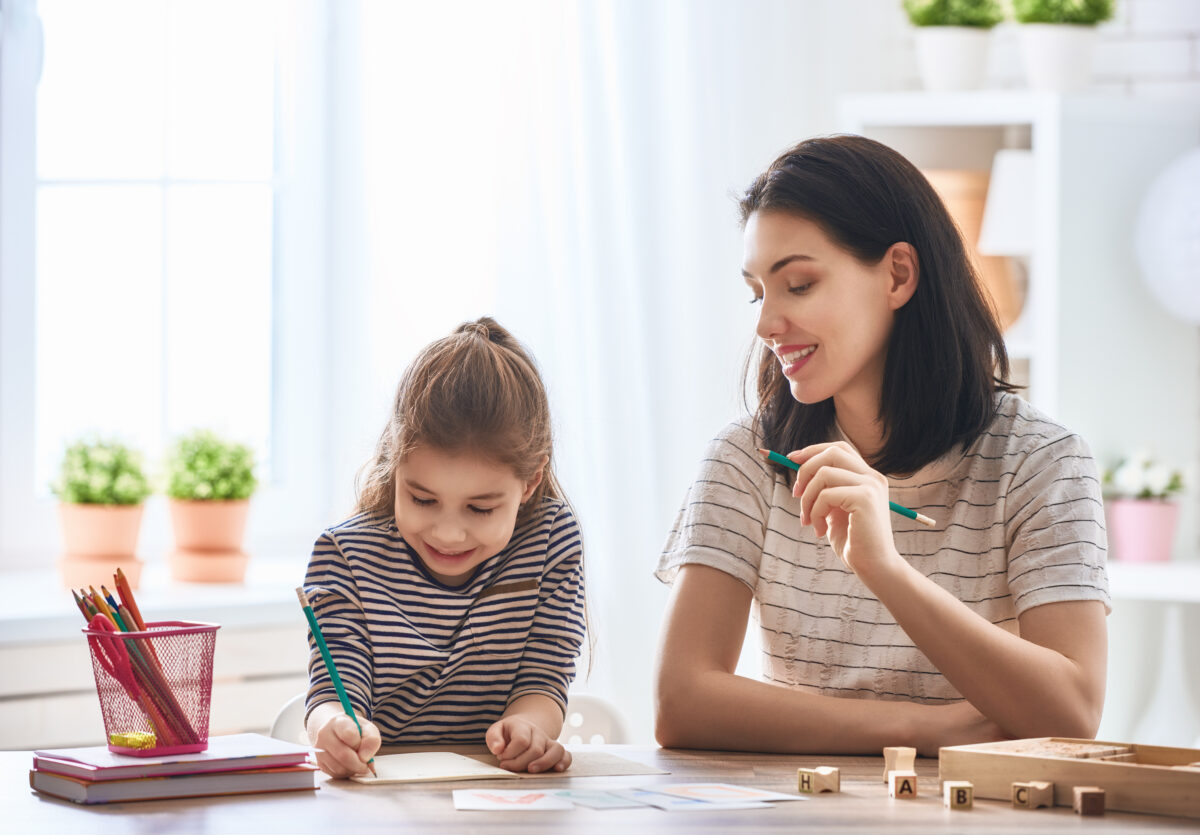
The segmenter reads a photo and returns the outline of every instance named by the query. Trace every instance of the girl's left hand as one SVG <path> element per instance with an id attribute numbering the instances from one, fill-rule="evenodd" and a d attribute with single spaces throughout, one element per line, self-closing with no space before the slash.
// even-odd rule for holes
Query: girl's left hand
<path id="1" fill-rule="evenodd" d="M 857 574 L 866 578 L 875 569 L 883 568 L 901 559 L 895 547 L 891 526 L 887 478 L 869 466 L 852 446 L 842 441 L 813 445 L 789 454 L 789 458 L 800 465 L 793 489 L 793 496 L 801 499 L 801 522 L 813 525 L 818 536 L 827 537 L 836 554 Z"/>
<path id="2" fill-rule="evenodd" d="M 506 716 L 494 723 L 486 732 L 485 739 L 488 748 L 499 760 L 500 767 L 515 772 L 527 771 L 533 773 L 552 770 L 562 772 L 571 764 L 571 754 L 558 741 L 548 737 L 544 730 L 532 722 L 519 716 Z"/>

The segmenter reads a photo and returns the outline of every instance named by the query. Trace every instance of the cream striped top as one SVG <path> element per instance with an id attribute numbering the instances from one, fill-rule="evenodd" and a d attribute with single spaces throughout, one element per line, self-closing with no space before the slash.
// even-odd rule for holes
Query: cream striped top
<path id="1" fill-rule="evenodd" d="M 701 564 L 719 569 L 744 582 L 754 593 L 754 613 L 761 629 L 764 679 L 831 696 L 911 700 L 932 705 L 962 698 L 901 629 L 884 606 L 813 531 L 799 522 L 799 500 L 791 498 L 790 483 L 761 459 L 749 416 L 727 426 L 710 444 L 699 475 L 690 488 L 658 564 L 656 577 L 669 583 L 683 564 Z M 1110 610 L 1105 564 L 1106 542 L 1100 485 L 1094 461 L 1085 442 L 1014 395 L 998 395 L 998 413 L 986 431 L 965 451 L 959 448 L 907 478 L 889 478 L 891 499 L 937 520 L 935 529 L 891 513 L 896 548 L 913 566 L 991 622 L 1017 634 L 1017 616 L 1030 608 L 1059 601 L 1099 600 Z"/>

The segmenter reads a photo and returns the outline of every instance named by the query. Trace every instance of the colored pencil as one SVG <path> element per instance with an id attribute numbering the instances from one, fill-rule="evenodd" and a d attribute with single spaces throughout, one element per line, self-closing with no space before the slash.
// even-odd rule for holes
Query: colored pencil
<path id="1" fill-rule="evenodd" d="M 937 524 L 933 519 L 894 502 L 889 501 L 890 510 L 900 515 L 913 520 L 928 527 L 933 527 Z M 773 451 L 761 448 L 757 450 L 769 461 L 780 464 L 793 470 L 799 470 L 799 465 L 785 456 Z"/>
<path id="2" fill-rule="evenodd" d="M 114 583 L 122 601 L 132 614 L 137 627 L 141 631 L 145 631 L 145 622 L 136 603 L 130 586 L 128 580 L 121 569 L 119 567 L 114 574 Z"/>
<path id="3" fill-rule="evenodd" d="M 344 711 L 354 722 L 360 733 L 361 739 L 362 728 L 350 702 L 331 655 L 326 644 L 312 608 L 302 587 L 297 587 L 296 592 L 310 627 L 310 630 L 322 656 L 327 670 Z M 375 775 L 374 758 L 370 758 L 367 764 L 372 773 Z"/>

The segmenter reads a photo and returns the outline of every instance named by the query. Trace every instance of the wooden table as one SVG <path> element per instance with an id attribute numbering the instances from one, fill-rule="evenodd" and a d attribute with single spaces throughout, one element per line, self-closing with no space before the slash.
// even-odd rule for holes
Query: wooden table
<path id="1" fill-rule="evenodd" d="M 578 750 L 606 751 L 671 772 L 665 775 L 629 777 L 529 778 L 518 782 L 474 781 L 403 786 L 369 786 L 321 778 L 320 791 L 82 806 L 40 795 L 27 788 L 30 752 L 0 752 L 0 828 L 7 832 L 107 832 L 134 833 L 189 832 L 280 835 L 388 830 L 410 832 L 583 832 L 728 831 L 858 831 L 890 834 L 933 830 L 1062 834 L 1063 830 L 1120 831 L 1198 830 L 1198 820 L 1111 812 L 1102 817 L 1080 818 L 1069 808 L 1017 810 L 1007 802 L 976 800 L 972 811 L 944 810 L 937 782 L 937 760 L 917 760 L 922 795 L 914 800 L 889 800 L 882 778 L 882 757 L 822 757 L 672 750 L 635 746 L 577 746 Z M 481 812 L 455 811 L 451 788 L 623 788 L 685 782 L 725 782 L 796 793 L 796 768 L 830 764 L 840 768 L 842 792 L 771 804 L 774 808 L 706 813 L 667 812 L 649 808 L 603 811 L 581 808 L 570 811 Z"/>

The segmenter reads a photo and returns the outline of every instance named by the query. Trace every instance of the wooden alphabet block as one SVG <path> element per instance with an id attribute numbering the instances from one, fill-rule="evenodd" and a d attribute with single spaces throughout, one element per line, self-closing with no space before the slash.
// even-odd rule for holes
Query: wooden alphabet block
<path id="1" fill-rule="evenodd" d="M 944 781 L 943 786 L 943 804 L 946 808 L 954 810 L 970 810 L 973 806 L 973 784 L 968 781 Z"/>
<path id="2" fill-rule="evenodd" d="M 889 773 L 889 797 L 899 799 L 915 799 L 918 793 L 918 784 L 916 771 L 911 770 L 894 770 Z"/>
<path id="3" fill-rule="evenodd" d="M 840 793 L 840 770 L 836 767 L 823 766 L 815 768 L 798 768 L 798 792 L 814 794 L 824 792 Z"/>
<path id="4" fill-rule="evenodd" d="M 1099 787 L 1091 786 L 1074 786 L 1074 811 L 1082 816 L 1103 815 L 1105 811 L 1105 791 Z"/>
<path id="5" fill-rule="evenodd" d="M 895 770 L 913 770 L 915 766 L 916 749 L 911 747 L 885 747 L 883 751 L 884 761 L 883 782 L 887 783 L 889 778 L 889 772 Z"/>
<path id="6" fill-rule="evenodd" d="M 1054 807 L 1054 783 L 1045 781 L 1012 782 L 1012 805 L 1017 808 L 1035 809 L 1041 807 Z"/>

